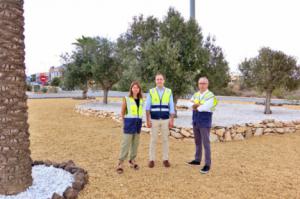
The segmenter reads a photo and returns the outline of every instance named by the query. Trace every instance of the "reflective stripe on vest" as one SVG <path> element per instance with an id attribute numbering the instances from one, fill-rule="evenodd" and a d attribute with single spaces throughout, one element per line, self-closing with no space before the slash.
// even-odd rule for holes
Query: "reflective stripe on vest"
<path id="1" fill-rule="evenodd" d="M 169 117 L 169 113 L 170 109 L 169 108 L 170 98 L 172 93 L 171 89 L 166 88 L 165 87 L 164 92 L 160 98 L 159 94 L 156 88 L 152 88 L 149 92 L 151 97 L 151 107 L 150 112 L 152 120 L 153 119 L 168 119 Z"/>
<path id="2" fill-rule="evenodd" d="M 139 108 L 137 105 L 134 99 L 135 98 L 129 97 L 125 97 L 127 108 L 126 115 L 125 113 L 125 118 L 142 118 L 143 116 L 143 99 L 139 99 Z"/>
<path id="3" fill-rule="evenodd" d="M 210 99 L 213 98 L 214 102 L 213 100 L 213 108 L 212 106 L 211 111 L 214 111 L 216 106 L 217 106 L 218 102 L 218 101 L 214 94 L 210 91 L 208 91 L 205 95 L 200 98 L 200 94 L 201 96 L 200 92 L 195 93 L 193 97 L 194 99 L 194 103 L 203 104 Z"/>

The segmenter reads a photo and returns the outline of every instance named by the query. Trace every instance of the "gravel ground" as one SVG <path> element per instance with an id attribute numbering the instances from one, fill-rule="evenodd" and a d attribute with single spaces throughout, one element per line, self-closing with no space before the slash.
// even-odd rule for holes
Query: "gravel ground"
<path id="1" fill-rule="evenodd" d="M 251 104 L 229 103 L 221 101 L 213 115 L 213 125 L 218 126 L 229 126 L 235 124 L 242 124 L 252 122 L 259 122 L 265 119 L 274 119 L 284 121 L 290 121 L 295 120 L 300 118 L 300 110 L 294 110 L 284 107 L 272 107 L 271 109 L 273 113 L 271 115 L 267 115 L 263 114 L 264 106 L 260 105 Z M 111 102 L 106 105 L 100 102 L 92 102 L 80 106 L 86 109 L 102 110 L 111 111 L 116 113 L 120 113 L 121 102 Z M 192 110 L 188 110 L 186 111 L 178 111 L 178 117 L 175 121 L 175 125 L 185 127 L 191 127 Z M 187 105 L 187 100 L 180 100 L 177 105 Z"/>
<path id="2" fill-rule="evenodd" d="M 43 165 L 33 166 L 32 173 L 33 181 L 33 185 L 30 187 L 25 191 L 16 195 L 8 196 L 6 196 L 0 195 L 0 199 L 47 199 L 52 197 L 53 193 L 57 193 L 61 195 L 62 195 L 65 190 L 66 190 L 68 186 L 72 186 L 72 184 L 73 180 L 74 182 L 73 175 L 68 172 L 61 169 L 56 168 L 52 167 L 53 166 L 49 167 Z"/>
<path id="3" fill-rule="evenodd" d="M 161 159 L 162 155 L 161 136 L 158 142 L 156 167 L 152 169 L 147 168 L 150 135 L 143 133 L 141 137 L 137 160 L 141 168 L 138 172 L 131 169 L 126 163 L 124 175 L 118 175 L 115 171 L 119 152 L 122 133 L 121 127 L 111 120 L 84 116 L 74 112 L 74 106 L 82 101 L 67 99 L 47 99 L 43 100 L 28 100 L 32 160 L 47 160 L 61 162 L 71 159 L 79 166 L 87 170 L 89 174 L 89 183 L 79 195 L 79 199 L 137 199 L 141 198 L 166 199 L 196 198 L 207 199 L 261 199 L 265 198 L 272 199 L 300 199 L 300 132 L 290 134 L 255 137 L 242 141 L 237 141 L 226 143 L 212 143 L 212 171 L 207 175 L 201 175 L 198 167 L 188 166 L 185 162 L 192 159 L 194 152 L 194 143 L 192 139 L 183 141 L 170 138 L 170 159 L 172 167 L 168 169 L 164 168 Z"/>

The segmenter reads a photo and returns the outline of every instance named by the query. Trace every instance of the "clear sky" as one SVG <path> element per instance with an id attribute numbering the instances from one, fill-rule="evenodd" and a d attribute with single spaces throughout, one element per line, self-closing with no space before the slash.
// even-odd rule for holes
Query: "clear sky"
<path id="1" fill-rule="evenodd" d="M 25 0 L 25 19 L 26 73 L 30 74 L 38 72 L 47 72 L 50 66 L 57 66 L 61 64 L 60 55 L 66 52 L 70 52 L 73 48 L 72 44 L 75 40 L 83 35 L 88 36 L 100 36 L 107 37 L 113 40 L 117 38 L 120 34 L 126 31 L 134 16 L 141 14 L 147 16 L 152 15 L 161 19 L 166 14 L 169 7 L 173 7 L 182 13 L 187 21 L 189 17 L 189 0 Z M 257 55 L 257 52 L 260 47 L 267 46 L 277 50 L 281 50 L 288 54 L 296 57 L 299 64 L 300 54 L 300 0 L 196 0 L 196 18 L 202 29 L 205 36 L 209 34 L 214 35 L 217 40 L 217 44 L 221 46 L 225 52 L 226 58 L 229 63 L 231 71 L 237 71 L 238 64 L 246 57 L 251 57 Z"/>

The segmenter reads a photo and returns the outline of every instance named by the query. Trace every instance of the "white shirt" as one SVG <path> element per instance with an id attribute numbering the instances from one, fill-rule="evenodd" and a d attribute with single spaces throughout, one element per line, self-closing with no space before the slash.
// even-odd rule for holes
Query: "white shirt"
<path id="1" fill-rule="evenodd" d="M 201 105 L 196 109 L 200 112 L 212 112 L 211 109 L 214 105 L 214 98 L 212 98 L 206 101 L 205 102 L 205 103 Z M 206 91 L 201 94 L 199 90 L 198 92 L 200 93 L 200 100 L 209 90 L 207 89 Z M 191 99 L 190 105 L 191 109 L 194 103 L 193 100 L 194 102 L 194 95 Z"/>

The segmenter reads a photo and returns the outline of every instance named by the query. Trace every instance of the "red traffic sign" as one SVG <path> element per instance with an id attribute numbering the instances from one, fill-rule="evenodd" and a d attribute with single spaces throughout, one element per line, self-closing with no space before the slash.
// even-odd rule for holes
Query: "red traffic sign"
<path id="1" fill-rule="evenodd" d="M 49 78 L 45 75 L 40 75 L 40 80 L 42 83 L 46 83 L 48 79 Z"/>

